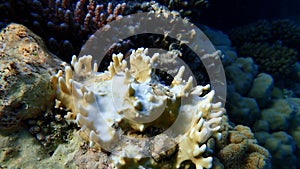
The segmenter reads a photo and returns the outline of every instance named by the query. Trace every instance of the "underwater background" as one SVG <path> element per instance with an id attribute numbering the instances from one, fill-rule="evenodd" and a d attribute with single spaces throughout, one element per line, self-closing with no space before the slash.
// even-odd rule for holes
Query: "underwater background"
<path id="1" fill-rule="evenodd" d="M 0 168 L 58 168 L 109 168 L 106 161 L 89 162 L 89 159 L 99 159 L 106 158 L 107 154 L 98 154 L 90 152 L 88 144 L 81 140 L 75 139 L 73 132 L 80 129 L 77 125 L 63 118 L 69 110 L 61 109 L 54 109 L 55 95 L 49 89 L 50 70 L 55 71 L 61 69 L 63 61 L 70 63 L 73 55 L 78 55 L 82 47 L 92 34 L 107 24 L 124 16 L 140 12 L 148 12 L 155 9 L 150 5 L 157 3 L 177 12 L 183 17 L 187 18 L 204 32 L 216 49 L 222 53 L 221 59 L 225 72 L 227 84 L 226 113 L 228 120 L 221 130 L 225 133 L 221 141 L 210 147 L 212 152 L 206 153 L 214 157 L 213 168 L 244 169 L 249 168 L 300 169 L 300 65 L 299 61 L 300 53 L 300 1 L 294 0 L 287 1 L 273 0 L 194 0 L 188 1 L 178 0 L 136 1 L 98 0 L 0 0 L 1 57 L 0 74 L 0 144 Z M 186 59 L 186 63 L 196 75 L 197 84 L 204 85 L 210 83 L 209 78 L 204 66 L 196 60 L 197 56 L 187 47 L 172 39 L 165 40 L 163 35 L 139 35 L 117 41 L 105 57 L 100 69 L 105 70 L 112 58 L 112 54 L 121 52 L 125 55 L 140 47 L 151 48 L 161 48 L 167 50 L 179 50 Z M 6 37 L 12 38 L 16 36 L 10 33 L 16 30 L 18 37 L 31 37 L 32 46 L 28 46 L 16 38 L 11 42 L 6 41 Z M 165 84 L 170 84 L 172 78 L 162 72 L 159 76 Z M 15 27 L 7 28 L 12 23 L 22 24 L 29 29 Z M 73 163 L 62 160 L 75 151 L 72 158 Z M 77 149 L 71 146 L 80 145 L 81 149 Z M 142 162 L 144 167 L 148 169 L 146 162 Z M 186 165 L 192 168 L 198 168 L 194 165 Z M 26 58 L 38 55 L 38 58 Z M 54 59 L 47 59 L 54 54 Z M 28 108 L 27 102 L 33 105 Z M 26 72 L 26 76 L 22 76 L 22 72 Z M 33 92 L 33 88 L 40 89 Z M 36 155 L 40 156 L 32 161 Z M 172 168 L 166 164 L 165 168 Z M 159 165 L 155 168 L 164 168 Z M 138 168 L 134 165 L 130 168 Z M 57 161 L 57 166 L 53 165 Z"/>

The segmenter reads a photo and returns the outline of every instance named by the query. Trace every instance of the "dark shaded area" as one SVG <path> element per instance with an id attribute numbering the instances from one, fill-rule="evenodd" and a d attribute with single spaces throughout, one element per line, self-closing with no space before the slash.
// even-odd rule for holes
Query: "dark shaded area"
<path id="1" fill-rule="evenodd" d="M 270 20 L 274 19 L 287 18 L 292 19 L 300 23 L 300 11 L 299 9 L 300 5 L 300 1 L 294 0 L 287 1 L 277 0 L 210 0 L 208 7 L 205 11 L 200 18 L 193 18 L 193 20 L 198 21 L 209 26 L 217 28 L 223 30 L 228 30 L 232 28 L 250 23 L 262 19 L 270 19 Z"/>
<path id="2" fill-rule="evenodd" d="M 8 23 L 13 22 L 21 23 L 28 27 L 44 39 L 50 51 L 68 61 L 72 54 L 77 54 L 85 40 L 96 30 L 89 22 L 89 29 L 83 29 L 85 24 L 83 21 L 77 22 L 66 20 L 67 11 L 69 8 L 73 15 L 76 7 L 77 0 L 70 0 L 66 8 L 58 2 L 58 6 L 61 13 L 64 17 L 55 14 L 56 7 L 54 3 L 49 9 L 48 6 L 48 1 L 44 0 L 37 1 L 27 0 L 0 0 L 0 28 L 5 27 Z M 177 1 L 158 0 L 156 1 L 170 8 L 170 10 L 178 10 L 182 16 L 187 16 L 194 22 L 203 24 L 223 30 L 229 30 L 232 28 L 250 23 L 262 19 L 270 19 L 288 18 L 300 23 L 300 1 L 262 0 L 247 0 L 243 1 L 239 0 L 210 0 L 203 1 L 195 0 L 185 1 L 181 0 Z M 114 8 L 119 3 L 127 2 L 127 10 L 126 14 L 139 11 L 147 10 L 147 7 L 143 9 L 141 2 L 148 2 L 137 0 L 127 1 L 107 0 L 97 0 L 95 4 L 103 4 L 104 8 L 101 12 L 107 16 L 106 9 L 108 2 L 112 2 Z M 84 21 L 89 8 L 87 0 L 84 0 L 83 10 L 81 16 Z M 74 19 L 71 14 L 71 20 Z M 102 20 L 104 24 L 107 21 Z"/>
<path id="3" fill-rule="evenodd" d="M 65 1 L 59 0 L 55 1 L 47 0 L 0 0 L 0 28 L 2 28 L 13 22 L 21 24 L 27 27 L 43 39 L 47 47 L 51 52 L 65 61 L 69 62 L 72 55 L 78 54 L 82 46 L 89 37 L 91 35 L 97 30 L 109 22 L 116 20 L 117 17 L 121 16 L 124 11 L 124 7 L 122 5 L 122 0 L 120 6 L 110 4 L 103 2 L 84 0 L 79 1 L 77 0 L 69 0 Z"/>
<path id="4" fill-rule="evenodd" d="M 0 0 L 0 29 L 13 22 L 21 24 L 27 27 L 39 36 L 42 37 L 48 48 L 52 53 L 58 56 L 65 61 L 69 62 L 73 54 L 78 55 L 79 52 L 82 46 L 93 33 L 108 23 L 119 18 L 123 15 L 127 15 L 138 12 L 145 11 L 149 11 L 151 9 L 149 1 L 133 0 L 128 1 L 118 0 L 95 0 L 91 1 L 87 0 Z M 207 1 L 195 0 L 188 1 L 184 0 L 174 1 L 162 0 L 158 0 L 159 3 L 169 7 L 170 9 L 179 11 L 183 16 L 200 15 L 203 8 L 206 8 Z"/>
<path id="5" fill-rule="evenodd" d="M 81 129 L 75 123 L 71 122 L 67 122 L 67 120 L 63 117 L 67 114 L 66 111 L 58 109 L 54 109 L 50 111 L 48 111 L 44 114 L 36 118 L 26 120 L 25 123 L 27 126 L 29 131 L 38 141 L 48 153 L 51 156 L 54 152 L 59 144 L 67 143 L 70 139 L 72 137 L 72 133 L 74 129 L 74 128 L 78 130 Z"/>

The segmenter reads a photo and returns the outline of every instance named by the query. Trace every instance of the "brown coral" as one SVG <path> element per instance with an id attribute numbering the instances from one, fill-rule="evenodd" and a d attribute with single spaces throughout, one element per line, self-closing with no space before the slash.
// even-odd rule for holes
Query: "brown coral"
<path id="1" fill-rule="evenodd" d="M 258 145 L 256 140 L 253 135 L 250 129 L 245 126 L 239 125 L 233 128 L 229 125 L 229 131 L 222 131 L 223 139 L 217 143 L 217 147 L 221 150 L 217 153 L 217 157 L 224 166 L 225 168 L 232 169 L 262 169 L 271 168 L 270 159 L 270 155 L 268 151 L 264 148 Z"/>

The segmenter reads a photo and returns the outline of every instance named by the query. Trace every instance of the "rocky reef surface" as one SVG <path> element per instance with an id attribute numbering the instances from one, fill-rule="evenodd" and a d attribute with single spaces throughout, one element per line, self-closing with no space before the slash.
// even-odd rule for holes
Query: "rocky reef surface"
<path id="1" fill-rule="evenodd" d="M 225 70 L 227 85 L 226 112 L 220 104 L 212 101 L 216 97 L 208 85 L 209 81 L 203 66 L 192 51 L 182 44 L 164 37 L 152 36 L 134 36 L 128 40 L 116 43 L 114 47 L 123 53 L 117 53 L 113 50 L 109 51 L 109 59 L 104 59 L 105 65 L 100 65 L 101 70 L 97 70 L 98 65 L 93 62 L 93 56 L 73 57 L 70 65 L 64 62 L 48 51 L 54 52 L 66 61 L 74 51 L 78 51 L 90 35 L 111 21 L 120 19 L 125 14 L 152 10 L 163 13 L 165 17 L 182 16 L 198 17 L 199 11 L 189 10 L 190 6 L 204 6 L 208 1 L 158 1 L 161 3 L 180 12 L 169 11 L 155 2 L 131 1 L 125 4 L 114 1 L 71 1 L 67 0 L 47 1 L 34 1 L 1 1 L 0 9 L 7 10 L 2 14 L 6 20 L 0 22 L 0 26 L 16 21 L 29 26 L 38 36 L 24 26 L 11 23 L 0 32 L 0 143 L 0 168 L 160 168 L 223 168 L 234 169 L 299 168 L 300 130 L 300 80 L 299 45 L 300 26 L 290 20 L 262 21 L 232 30 L 228 35 L 203 25 L 197 25 L 219 51 L 206 56 L 220 57 Z M 174 77 L 154 69 L 158 57 L 181 57 L 196 75 L 192 79 L 182 77 L 185 68 L 175 69 Z M 166 129 L 176 122 L 176 117 L 183 113 L 182 135 L 172 135 L 174 131 L 165 134 Z M 179 33 L 182 41 L 200 38 L 194 30 Z M 140 47 L 156 47 L 170 50 L 165 54 L 147 54 L 148 49 Z M 162 117 L 150 123 L 148 118 L 160 112 Z M 16 12 L 17 7 L 28 7 Z M 193 81 L 197 81 L 198 86 L 191 85 Z M 26 19 L 20 20 L 20 12 Z M 118 90 L 110 89 L 111 84 Z M 98 119 L 100 113 L 104 117 Z M 167 107 L 163 112 L 161 107 Z M 142 123 L 137 120 L 147 120 Z M 190 123 L 190 128 L 184 127 Z"/>
<path id="2" fill-rule="evenodd" d="M 212 120 L 220 115 L 210 117 L 213 123 L 211 124 L 219 123 L 220 126 L 212 125 L 212 129 L 218 131 L 216 137 L 204 136 L 201 130 L 203 124 L 205 124 L 205 120 L 195 121 L 196 128 L 190 131 L 190 135 L 195 135 L 196 143 L 192 139 L 183 139 L 183 142 L 175 142 L 162 135 L 155 137 L 151 143 L 152 156 L 147 158 L 136 158 L 138 159 L 116 157 L 96 145 L 94 146 L 88 145 L 90 139 L 74 124 L 74 120 L 69 120 L 63 117 L 72 117 L 72 113 L 70 114 L 71 107 L 68 106 L 67 98 L 58 91 L 68 92 L 68 85 L 59 78 L 51 82 L 51 77 L 59 77 L 63 75 L 63 71 L 56 76 L 53 72 L 59 69 L 64 70 L 60 67 L 65 67 L 66 79 L 70 74 L 70 70 L 66 63 L 60 62 L 43 47 L 43 41 L 33 41 L 25 44 L 35 44 L 38 49 L 37 56 L 45 56 L 41 54 L 47 54 L 48 58 L 58 61 L 52 61 L 49 64 L 43 60 L 43 64 L 33 65 L 35 64 L 22 65 L 30 69 L 31 66 L 43 72 L 45 66 L 48 71 L 48 75 L 42 77 L 48 80 L 50 86 L 46 90 L 51 91 L 51 84 L 59 84 L 59 86 L 54 86 L 55 92 L 50 92 L 49 98 L 43 98 L 44 95 L 40 96 L 38 103 L 47 103 L 46 110 L 42 105 L 37 114 L 29 112 L 24 116 L 13 123 L 8 123 L 14 126 L 20 126 L 18 130 L 13 130 L 4 126 L 6 130 L 2 129 L 0 138 L 2 143 L 0 154 L 0 163 L 2 168 L 114 168 L 134 168 L 143 167 L 148 168 L 151 166 L 155 168 L 175 168 L 192 166 L 208 168 L 225 168 L 232 167 L 237 168 L 241 167 L 250 168 L 254 166 L 258 168 L 270 168 L 270 155 L 266 149 L 258 145 L 249 128 L 242 126 L 231 126 L 226 116 L 222 116 L 221 121 Z M 7 28 L 2 30 L 1 35 L 10 37 L 15 35 L 16 32 L 23 32 L 24 38 L 37 37 L 22 25 L 11 24 Z M 150 126 L 137 125 L 124 121 L 120 121 L 119 125 L 128 129 L 143 132 L 155 133 L 155 130 L 143 130 Z M 190 142 L 200 149 L 197 152 L 204 158 L 200 158 L 197 154 L 190 156 L 186 148 L 180 148 L 180 145 L 186 146 L 190 146 Z M 209 106 L 203 112 L 209 110 L 208 114 L 204 113 L 202 119 L 210 116 L 210 111 L 219 107 L 210 103 L 211 94 L 203 98 L 210 98 L 207 102 L 200 103 Z M 20 48 L 19 41 L 12 41 L 2 41 L 1 46 L 8 46 L 9 49 Z M 111 73 L 123 70 L 122 65 L 117 62 L 120 57 L 116 55 L 114 63 L 115 66 L 110 68 Z M 77 116 L 77 121 L 80 127 L 85 126 L 86 131 L 91 127 L 83 117 Z M 59 99 L 61 104 L 67 107 L 53 110 L 52 104 L 55 98 Z M 79 86 L 80 90 L 87 93 L 82 95 L 85 100 L 91 102 L 92 93 Z M 163 153 L 160 151 L 172 144 L 179 147 Z M 40 92 L 45 93 L 45 88 L 31 88 L 31 93 Z M 189 82 L 185 82 L 181 89 L 182 91 L 190 91 Z M 24 53 L 14 53 L 13 57 L 24 59 Z M 27 45 L 21 49 L 32 51 L 31 45 Z M 132 85 L 136 92 L 128 92 L 133 94 L 139 91 L 138 85 Z M 87 116 L 83 108 L 79 107 L 81 111 L 81 116 Z M 136 110 L 140 110 L 140 104 L 133 104 Z M 180 75 L 174 83 L 180 84 Z M 95 138 L 92 134 L 92 141 L 96 142 L 99 138 Z M 36 57 L 36 54 L 29 53 L 27 56 Z M 138 136 L 138 133 L 129 133 L 133 136 Z M 198 91 L 209 89 L 205 86 L 203 89 L 194 91 Z M 106 139 L 111 137 L 104 138 L 101 134 L 100 139 Z M 103 78 L 109 74 L 103 73 Z M 27 110 L 25 106 L 20 109 Z M 89 65 L 85 65 L 88 71 Z M 160 92 L 156 88 L 154 92 Z M 194 132 L 200 129 L 198 134 Z M 12 29 L 17 31 L 6 31 Z M 181 164 L 182 158 L 185 162 Z M 101 133 L 101 130 L 94 130 Z M 146 102 L 141 101 L 142 105 Z M 11 109 L 14 108 L 12 103 Z M 229 50 L 226 54 L 230 54 Z M 10 72 L 9 68 L 6 72 Z M 54 130 L 50 132 L 46 130 Z M 195 150 L 194 147 L 189 147 Z"/>
<path id="3" fill-rule="evenodd" d="M 51 71 L 53 72 L 60 67 L 61 61 L 51 54 L 47 52 L 47 50 L 40 37 L 37 36 L 26 28 L 12 23 L 10 26 L 2 30 L 0 36 L 0 41 L 1 45 L 0 54 L 1 61 L 0 66 L 0 79 L 1 77 L 0 86 L 1 86 L 0 91 L 1 96 L 0 105 L 0 130 L 11 129 L 18 126 L 21 121 L 40 115 L 44 111 L 51 107 L 51 103 L 55 96 L 55 92 L 49 81 L 51 75 Z"/>

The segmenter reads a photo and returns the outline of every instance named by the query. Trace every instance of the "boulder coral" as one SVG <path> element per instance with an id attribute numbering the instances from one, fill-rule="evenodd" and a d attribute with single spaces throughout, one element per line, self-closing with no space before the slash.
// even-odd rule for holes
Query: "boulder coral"
<path id="1" fill-rule="evenodd" d="M 295 155 L 297 154 L 296 144 L 292 136 L 283 131 L 276 132 L 270 133 L 262 131 L 255 133 L 255 136 L 258 140 L 260 145 L 261 145 L 268 149 L 269 151 L 272 155 L 272 164 L 273 168 L 282 168 L 287 169 L 289 168 L 296 169 L 298 165 L 299 164 L 295 163 L 296 159 L 300 156 Z M 283 165 L 279 162 L 283 160 L 285 161 L 285 165 Z"/>
<path id="2" fill-rule="evenodd" d="M 267 104 L 271 99 L 272 92 L 274 84 L 273 85 L 273 80 L 272 76 L 264 73 L 259 73 L 255 79 L 254 78 L 253 84 L 250 91 L 249 90 L 248 96 L 252 98 L 255 98 L 259 106 L 262 107 L 266 106 Z"/>
<path id="3" fill-rule="evenodd" d="M 290 97 L 288 98 L 273 99 L 269 107 L 262 110 L 260 119 L 254 123 L 255 137 L 258 139 L 259 143 L 268 149 L 272 155 L 273 158 L 272 163 L 274 166 L 274 168 L 288 168 L 281 165 L 278 161 L 285 160 L 289 168 L 298 168 L 299 164 L 294 162 L 299 156 L 299 125 L 300 120 L 299 105 L 300 101 L 299 98 L 292 98 Z"/>
<path id="4" fill-rule="evenodd" d="M 233 63 L 225 67 L 226 72 L 226 76 L 229 82 L 229 85 L 233 85 L 234 89 L 234 90 L 243 95 L 245 95 L 250 90 L 253 79 L 257 73 L 257 66 L 254 62 L 253 59 L 248 57 L 249 58 L 239 58 L 235 59 Z"/>

